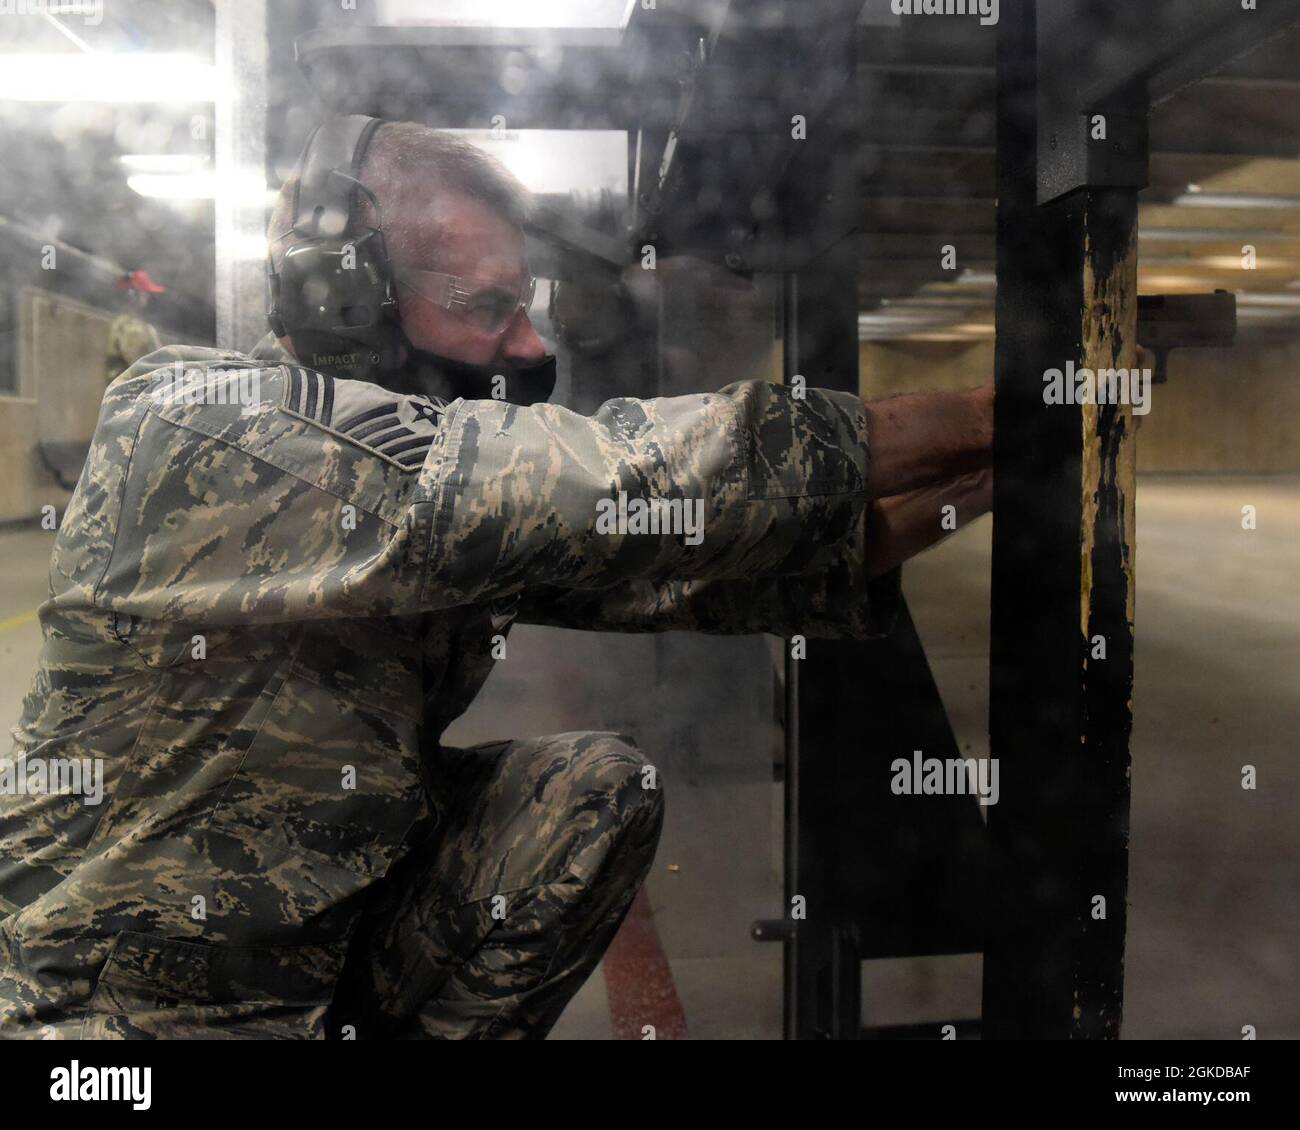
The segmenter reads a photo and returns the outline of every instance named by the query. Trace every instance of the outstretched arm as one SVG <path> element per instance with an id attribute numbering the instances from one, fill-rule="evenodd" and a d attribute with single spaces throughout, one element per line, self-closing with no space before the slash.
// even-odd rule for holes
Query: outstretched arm
<path id="1" fill-rule="evenodd" d="M 758 576 L 746 579 L 694 581 L 627 581 L 608 589 L 535 588 L 526 592 L 519 616 L 523 621 L 597 630 L 638 631 L 690 630 L 734 634 L 757 632 L 857 637 L 888 631 L 897 599 L 897 566 L 992 508 L 991 434 L 992 385 L 967 392 L 911 395 L 865 404 L 870 430 L 871 464 L 864 532 L 865 558 L 848 553 L 831 568 L 810 576 Z"/>
<path id="2" fill-rule="evenodd" d="M 908 394 L 865 403 L 871 450 L 870 496 L 875 499 L 894 496 L 992 466 L 992 383 L 968 391 Z"/>
<path id="3" fill-rule="evenodd" d="M 55 565 L 92 604 L 147 620 L 201 620 L 212 625 L 409 614 L 507 598 L 536 585 L 592 590 L 630 582 L 818 575 L 850 555 L 860 577 L 870 458 L 864 404 L 850 394 L 810 389 L 804 398 L 764 382 L 742 382 L 716 393 L 649 400 L 613 399 L 587 417 L 550 404 L 523 408 L 497 401 L 456 401 L 444 408 L 362 382 L 339 380 L 289 364 L 267 366 L 211 351 L 181 351 L 175 360 L 193 372 L 201 397 L 171 395 L 169 355 L 155 354 L 157 368 L 132 370 L 110 388 L 88 462 L 98 488 L 71 524 L 84 535 L 56 557 Z M 633 526 L 610 519 L 611 508 L 628 500 L 657 500 L 670 520 Z"/>

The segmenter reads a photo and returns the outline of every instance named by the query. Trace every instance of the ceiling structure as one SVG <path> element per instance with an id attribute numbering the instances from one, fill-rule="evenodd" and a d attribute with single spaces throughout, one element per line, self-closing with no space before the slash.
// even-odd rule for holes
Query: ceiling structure
<path id="1" fill-rule="evenodd" d="M 854 114 L 860 335 L 869 339 L 976 340 L 992 336 L 995 262 L 994 162 L 995 29 L 971 17 L 898 18 L 887 0 L 829 0 L 806 6 L 763 0 L 658 0 L 653 11 L 633 1 L 620 27 L 604 16 L 586 28 L 575 5 L 565 27 L 434 26 L 415 20 L 421 6 L 392 2 L 376 10 L 393 18 L 392 26 L 357 27 L 357 14 L 311 4 L 276 6 L 270 18 L 308 31 L 298 43 L 299 65 L 321 103 L 463 128 L 625 130 L 631 140 L 626 211 L 565 196 L 545 200 L 540 222 L 571 271 L 629 263 L 639 240 L 653 237 L 661 252 L 700 255 L 741 273 L 787 268 L 796 250 L 772 222 L 780 184 L 797 178 L 801 156 L 790 146 L 789 119 L 804 113 L 811 143 L 827 114 Z M 1139 24 L 1087 45 L 1130 66 L 1137 42 L 1162 60 L 1150 120 L 1150 185 L 1141 195 L 1139 280 L 1142 293 L 1236 292 L 1242 341 L 1300 339 L 1300 26 L 1242 54 L 1223 36 L 1219 70 L 1187 86 L 1178 82 L 1176 25 L 1207 0 L 1185 0 L 1176 18 L 1168 1 L 1137 5 Z M 210 266 L 197 250 L 211 222 L 211 205 L 164 205 L 130 193 L 119 156 L 134 151 L 206 151 L 189 133 L 194 104 L 132 106 L 11 104 L 4 117 L 12 151 L 40 174 L 11 181 L 0 211 L 40 232 L 129 266 L 143 266 L 191 303 L 211 302 Z M 69 25 L 96 50 L 194 51 L 196 28 L 206 55 L 211 45 L 211 7 L 197 0 L 178 6 L 143 0 L 91 30 Z M 856 25 L 855 75 L 837 72 L 840 46 L 791 27 L 792 14 L 828 4 L 847 13 L 837 30 Z M 12 50 L 77 53 L 82 49 L 46 21 L 6 21 Z M 302 122 L 278 110 L 268 121 L 272 152 L 299 148 Z M 294 135 L 274 145 L 281 128 Z"/>
<path id="2" fill-rule="evenodd" d="M 652 11 L 632 2 L 625 27 L 505 28 L 408 24 L 360 29 L 337 21 L 299 39 L 298 62 L 319 96 L 337 109 L 410 117 L 448 128 L 624 129 L 629 132 L 631 200 L 620 230 L 601 229 L 560 200 L 546 201 L 556 239 L 574 256 L 611 267 L 647 237 L 663 252 L 703 255 L 740 272 L 790 269 L 800 250 L 772 221 L 781 186 L 797 179 L 802 153 L 790 144 L 789 122 L 802 112 L 812 132 L 825 120 L 855 116 L 853 161 L 859 212 L 850 234 L 859 251 L 860 336 L 865 339 L 966 340 L 992 336 L 995 277 L 995 29 L 970 16 L 899 18 L 886 0 L 827 0 L 803 9 L 766 0 L 659 0 Z M 1300 339 L 1300 26 L 1284 30 L 1259 46 L 1262 25 L 1231 24 L 1209 36 L 1196 19 L 1206 0 L 1190 4 L 1101 5 L 1123 16 L 1078 47 L 1081 82 L 1100 88 L 1115 74 L 1140 75 L 1151 93 L 1149 187 L 1141 194 L 1139 286 L 1144 293 L 1237 292 L 1241 341 Z M 1212 76 L 1192 82 L 1204 60 L 1187 62 L 1191 39 L 1214 42 L 1220 56 Z M 855 74 L 840 66 L 846 26 L 856 26 Z M 801 28 L 791 14 L 816 9 L 821 25 Z M 798 233 L 808 254 L 821 249 L 811 227 Z"/>

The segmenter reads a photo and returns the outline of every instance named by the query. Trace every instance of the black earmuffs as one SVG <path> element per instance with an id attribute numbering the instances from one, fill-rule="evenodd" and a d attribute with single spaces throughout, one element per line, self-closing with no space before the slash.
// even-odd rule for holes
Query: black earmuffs
<path id="1" fill-rule="evenodd" d="M 329 119 L 312 133 L 304 150 L 295 198 L 292 229 L 274 241 L 288 241 L 278 272 L 269 262 L 270 306 L 267 319 L 275 336 L 291 338 L 297 359 L 312 368 L 338 377 L 373 380 L 398 366 L 405 343 L 399 320 L 396 289 L 376 201 L 357 178 L 369 141 L 383 120 L 359 115 Z M 369 196 L 380 227 L 360 226 L 356 218 L 358 193 Z"/>

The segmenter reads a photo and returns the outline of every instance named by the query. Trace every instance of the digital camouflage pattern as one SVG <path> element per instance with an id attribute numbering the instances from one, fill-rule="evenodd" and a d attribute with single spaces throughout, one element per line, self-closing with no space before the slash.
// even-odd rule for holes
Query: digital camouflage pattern
<path id="1" fill-rule="evenodd" d="M 546 403 L 526 408 L 496 401 L 437 402 L 308 372 L 269 344 L 253 356 L 169 346 L 134 364 L 107 389 L 90 454 L 54 544 L 40 664 L 14 736 L 13 769 L 34 758 L 102 758 L 106 797 L 95 807 L 72 795 L 0 793 L 0 1036 L 223 1036 L 366 1036 L 542 1035 L 599 958 L 650 865 L 662 815 L 662 795 L 644 786 L 642 755 L 615 734 L 576 734 L 456 752 L 439 745 L 440 734 L 470 703 L 492 666 L 492 638 L 516 618 L 586 628 L 863 635 L 875 631 L 892 585 L 869 590 L 863 566 L 868 441 L 861 402 L 847 394 L 743 382 L 711 395 L 609 402 L 588 418 Z M 705 539 L 595 533 L 598 500 L 627 495 L 705 500 Z M 202 398 L 184 395 L 180 372 L 206 381 Z"/>
<path id="2" fill-rule="evenodd" d="M 359 1038 L 526 1038 L 544 1035 L 598 963 L 653 862 L 663 818 L 663 794 L 641 754 L 620 734 L 582 732 L 442 752 L 457 804 L 440 830 L 394 868 L 359 925 L 329 1017 L 331 1033 L 354 1024 Z"/>

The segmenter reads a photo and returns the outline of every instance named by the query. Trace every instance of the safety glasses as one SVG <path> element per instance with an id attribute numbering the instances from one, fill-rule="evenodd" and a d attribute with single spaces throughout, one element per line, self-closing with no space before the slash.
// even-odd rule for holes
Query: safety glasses
<path id="1" fill-rule="evenodd" d="M 488 282 L 432 271 L 403 268 L 395 272 L 396 282 L 422 298 L 451 311 L 485 333 L 495 335 L 503 333 L 521 310 L 525 311 L 531 306 L 536 290 L 536 277 L 529 276 L 520 289 L 498 282 Z"/>

